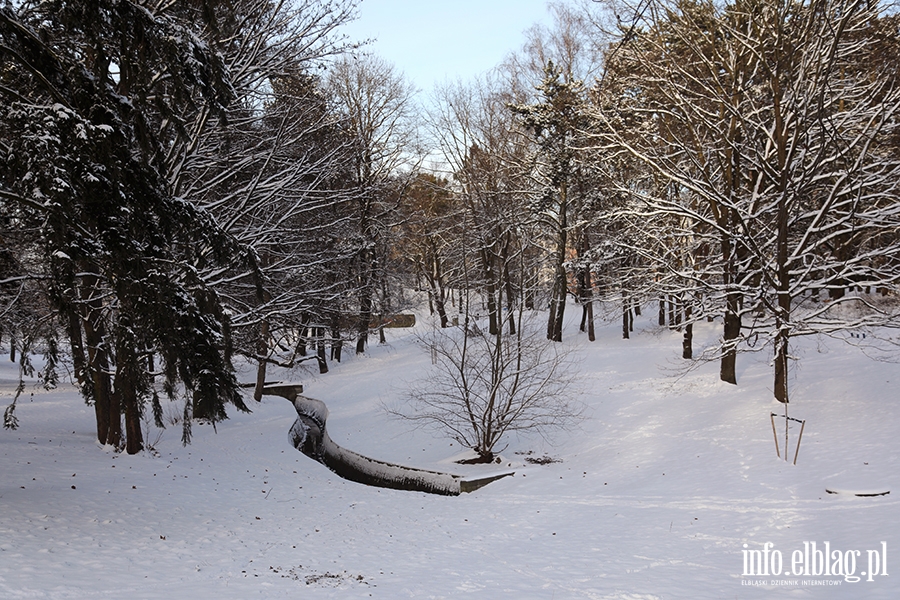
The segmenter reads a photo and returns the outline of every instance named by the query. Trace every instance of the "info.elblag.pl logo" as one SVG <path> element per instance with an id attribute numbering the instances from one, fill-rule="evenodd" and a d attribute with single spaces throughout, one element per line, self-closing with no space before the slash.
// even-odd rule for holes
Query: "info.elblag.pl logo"
<path id="1" fill-rule="evenodd" d="M 750 549 L 748 544 L 743 544 L 743 577 L 820 577 L 843 577 L 833 583 L 847 582 L 852 584 L 861 581 L 874 582 L 876 578 L 888 576 L 887 563 L 887 543 L 882 541 L 878 549 L 854 550 L 843 550 L 831 547 L 830 541 L 819 544 L 813 541 L 805 541 L 802 546 L 785 555 L 770 542 L 766 542 L 761 549 Z M 830 582 L 820 580 L 786 580 L 763 581 L 751 580 L 753 585 L 826 585 Z"/>

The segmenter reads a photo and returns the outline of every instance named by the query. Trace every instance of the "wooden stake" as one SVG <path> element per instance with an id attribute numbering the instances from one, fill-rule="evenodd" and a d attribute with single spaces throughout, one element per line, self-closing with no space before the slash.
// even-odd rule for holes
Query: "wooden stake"
<path id="1" fill-rule="evenodd" d="M 785 422 L 785 461 L 789 460 L 788 459 L 789 445 L 789 421 L 787 403 L 785 403 L 785 416 L 784 414 Z"/>
<path id="2" fill-rule="evenodd" d="M 777 432 L 774 421 L 775 413 L 770 413 L 770 417 L 773 431 L 773 435 L 775 442 L 776 448 L 776 452 L 779 459 L 780 455 Z"/>
<path id="3" fill-rule="evenodd" d="M 805 419 L 801 423 L 801 427 L 796 448 L 794 457 L 793 464 L 796 465 L 797 459 L 799 453 L 799 449 L 802 438 L 803 431 L 805 426 Z"/>

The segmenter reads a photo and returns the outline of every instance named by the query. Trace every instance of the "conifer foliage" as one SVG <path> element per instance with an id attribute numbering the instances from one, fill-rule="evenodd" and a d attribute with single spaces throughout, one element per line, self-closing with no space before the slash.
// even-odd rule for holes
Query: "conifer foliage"
<path id="1" fill-rule="evenodd" d="M 68 329 L 78 381 L 96 411 L 98 441 L 136 453 L 143 448 L 140 419 L 145 401 L 159 402 L 149 385 L 154 353 L 161 358 L 169 394 L 182 382 L 187 392 L 187 406 L 198 405 L 212 422 L 222 419 L 226 402 L 245 411 L 227 355 L 224 333 L 228 324 L 218 297 L 196 274 L 203 265 L 253 260 L 253 256 L 221 231 L 211 216 L 175 194 L 163 174 L 162 159 L 174 133 L 159 126 L 164 120 L 177 124 L 183 112 L 199 104 L 220 113 L 232 99 L 228 75 L 220 56 L 198 35 L 202 28 L 215 29 L 217 16 L 210 2 L 174 2 L 158 7 L 150 3 L 100 0 L 85 2 L 38 2 L 0 8 L 0 89 L 5 106 L 0 114 L 0 179 L 6 223 L 37 226 L 28 232 L 41 250 L 44 275 L 55 310 Z M 121 431 L 120 412 L 125 414 L 125 432 Z"/>

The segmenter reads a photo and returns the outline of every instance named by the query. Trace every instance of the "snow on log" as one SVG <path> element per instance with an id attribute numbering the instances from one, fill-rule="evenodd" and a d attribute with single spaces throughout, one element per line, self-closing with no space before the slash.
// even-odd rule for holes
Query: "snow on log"
<path id="1" fill-rule="evenodd" d="M 288 434 L 292 445 L 307 456 L 323 464 L 344 479 L 372 486 L 445 495 L 458 495 L 463 492 L 471 492 L 501 478 L 512 475 L 515 471 L 506 471 L 472 479 L 453 474 L 413 468 L 369 458 L 340 446 L 331 439 L 326 429 L 328 410 L 323 401 L 299 395 L 303 389 L 301 384 L 291 383 L 266 384 L 262 394 L 284 397 L 293 403 L 298 415 Z"/>
<path id="2" fill-rule="evenodd" d="M 860 497 L 871 497 L 882 496 L 890 494 L 890 490 L 879 489 L 857 490 L 852 490 L 833 488 L 826 488 L 826 492 L 830 494 L 841 495 L 852 495 Z"/>

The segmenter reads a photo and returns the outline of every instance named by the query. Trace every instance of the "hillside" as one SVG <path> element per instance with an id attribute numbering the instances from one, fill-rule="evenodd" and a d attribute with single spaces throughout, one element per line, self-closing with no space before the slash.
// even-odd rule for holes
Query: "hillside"
<path id="1" fill-rule="evenodd" d="M 567 322 L 564 340 L 580 356 L 585 416 L 578 427 L 548 440 L 513 437 L 501 455 L 517 473 L 470 494 L 448 497 L 372 488 L 345 481 L 290 447 L 287 433 L 297 414 L 285 400 L 267 396 L 251 415 L 234 414 L 217 428 L 195 425 L 193 445 L 182 448 L 178 424 L 159 432 L 148 422 L 145 438 L 155 449 L 130 457 L 96 445 L 91 411 L 67 383 L 51 393 L 30 386 L 19 402 L 20 429 L 0 432 L 0 598 L 139 598 L 171 600 L 205 598 L 497 598 L 713 599 L 718 598 L 896 598 L 900 592 L 894 557 L 900 538 L 900 411 L 896 391 L 900 378 L 897 364 L 872 360 L 858 349 L 834 339 L 808 338 L 795 344 L 791 416 L 807 420 L 796 467 L 776 458 L 769 413 L 784 411 L 771 398 L 771 370 L 766 353 L 740 355 L 737 387 L 718 382 L 716 363 L 684 372 L 678 333 L 660 329 L 646 316 L 638 318 L 633 339 L 623 341 L 618 324 L 600 327 L 595 344 L 578 335 L 575 320 Z M 304 381 L 306 394 L 329 404 L 329 433 L 339 444 L 372 457 L 413 466 L 466 474 L 496 470 L 497 466 L 465 466 L 452 463 L 463 449 L 445 438 L 389 417 L 384 409 L 431 366 L 429 356 L 416 346 L 412 330 L 388 330 L 388 345 L 371 347 L 367 357 L 350 357 L 323 376 L 302 370 L 280 375 Z M 744 576 L 744 550 L 764 550 L 766 542 L 773 556 L 780 551 L 786 572 L 799 555 L 798 575 Z M 852 576 L 803 575 L 804 548 L 821 550 L 826 542 Z M 13 397 L 16 372 L 6 358 L 0 365 L 0 405 Z M 826 487 L 844 490 L 891 490 L 890 496 L 827 495 Z M 697 346 L 714 341 L 721 325 L 705 324 L 696 331 Z M 875 577 L 863 576 L 873 556 L 882 562 Z M 542 466 L 524 458 L 552 458 Z M 799 429 L 791 430 L 791 457 Z"/>

